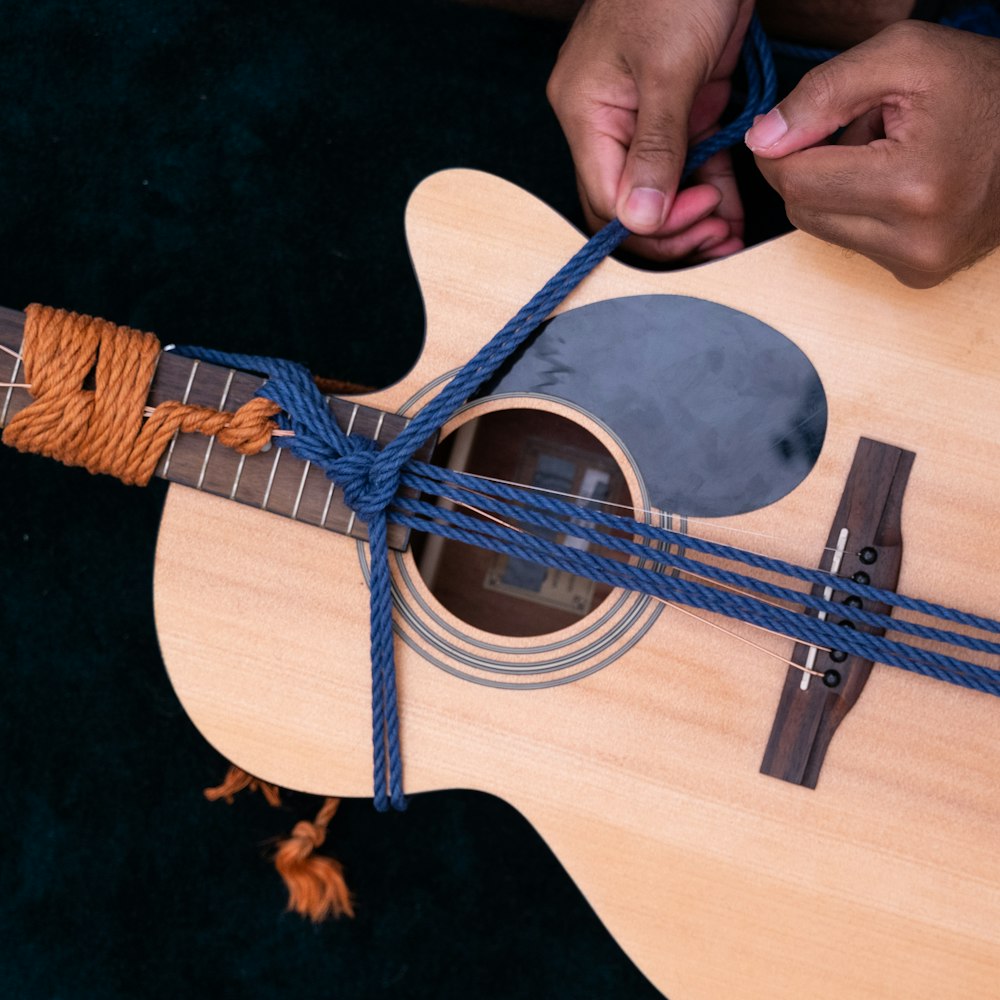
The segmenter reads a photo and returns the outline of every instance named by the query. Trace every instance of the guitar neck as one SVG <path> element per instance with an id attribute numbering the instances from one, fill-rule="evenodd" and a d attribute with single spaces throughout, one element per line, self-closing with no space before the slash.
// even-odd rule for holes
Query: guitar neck
<path id="1" fill-rule="evenodd" d="M 160 459 L 155 474 L 159 478 L 362 540 L 367 539 L 367 528 L 343 502 L 342 492 L 312 463 L 296 458 L 288 449 L 275 447 L 255 455 L 242 455 L 218 443 L 214 437 L 178 432 Z M 153 407 L 171 399 L 233 412 L 251 398 L 266 380 L 254 375 L 202 362 L 167 352 L 161 353 L 146 404 Z M 332 412 L 346 435 L 360 436 L 385 444 L 398 435 L 408 422 L 405 418 L 335 397 L 327 397 Z M 19 354 L 22 345 L 25 315 L 21 312 L 0 307 L 0 345 Z M 25 387 L 0 388 L 0 428 L 31 402 L 33 397 Z M 22 360 L 4 351 L 0 353 L 0 383 L 25 382 Z M 401 551 L 408 545 L 408 529 L 390 524 L 388 538 L 390 547 Z M 431 448 L 429 444 L 420 454 L 425 458 Z"/>

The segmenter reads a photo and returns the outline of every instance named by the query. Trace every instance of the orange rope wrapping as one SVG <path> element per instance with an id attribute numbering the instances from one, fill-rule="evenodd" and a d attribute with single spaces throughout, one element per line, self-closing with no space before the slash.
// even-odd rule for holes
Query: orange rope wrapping
<path id="1" fill-rule="evenodd" d="M 149 420 L 144 420 L 144 408 L 160 352 L 160 344 L 154 335 L 115 325 L 102 319 L 35 304 L 27 307 L 22 352 L 25 375 L 34 401 L 14 416 L 3 432 L 3 442 L 21 451 L 41 454 L 73 466 L 82 466 L 93 474 L 108 473 L 131 485 L 145 485 L 152 476 L 164 450 L 177 430 L 218 436 L 219 443 L 249 455 L 265 448 L 276 428 L 273 419 L 279 408 L 271 401 L 256 397 L 233 413 L 171 401 L 157 406 Z M 84 389 L 85 380 L 93 371 L 95 388 Z"/>

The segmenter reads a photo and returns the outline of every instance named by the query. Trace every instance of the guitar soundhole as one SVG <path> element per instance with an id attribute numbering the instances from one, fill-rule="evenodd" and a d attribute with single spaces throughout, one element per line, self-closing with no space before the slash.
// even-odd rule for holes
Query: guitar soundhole
<path id="1" fill-rule="evenodd" d="M 612 592 L 608 586 L 520 559 L 433 536 L 414 536 L 413 547 L 419 573 L 438 602 L 468 625 L 500 636 L 541 636 L 569 627 L 598 607 Z M 433 461 L 483 477 L 519 483 L 566 497 L 583 498 L 589 503 L 618 512 L 631 512 L 625 480 L 611 455 L 596 437 L 578 424 L 545 410 L 510 409 L 486 414 L 468 422 L 441 443 Z M 573 540 L 569 543 L 586 547 L 584 542 Z M 567 536 L 555 536 L 562 543 Z"/>

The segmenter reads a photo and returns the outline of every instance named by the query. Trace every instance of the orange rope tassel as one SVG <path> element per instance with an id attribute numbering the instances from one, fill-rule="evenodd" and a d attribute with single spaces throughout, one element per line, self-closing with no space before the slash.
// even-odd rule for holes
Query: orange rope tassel
<path id="1" fill-rule="evenodd" d="M 3 442 L 25 452 L 42 454 L 95 473 L 110 473 L 128 484 L 145 485 L 152 476 L 162 454 L 177 430 L 217 436 L 222 444 L 248 454 L 260 451 L 269 441 L 276 427 L 272 418 L 280 409 L 272 402 L 256 396 L 233 414 L 171 401 L 158 406 L 148 420 L 144 419 L 145 404 L 161 349 L 155 335 L 115 325 L 101 319 L 34 304 L 27 308 L 21 357 L 34 401 L 14 416 L 3 433 Z M 94 389 L 84 389 L 84 382 L 93 373 Z"/>
<path id="2" fill-rule="evenodd" d="M 268 804 L 275 808 L 280 805 L 280 795 L 278 786 L 262 781 L 235 765 L 231 764 L 223 781 L 217 786 L 204 789 L 203 794 L 210 801 L 216 801 L 221 798 L 231 805 L 235 795 L 244 789 L 248 789 L 252 792 L 261 792 Z"/>
<path id="3" fill-rule="evenodd" d="M 327 798 L 313 822 L 301 821 L 294 827 L 291 837 L 280 843 L 275 856 L 275 866 L 284 879 L 289 892 L 288 909 L 318 922 L 330 916 L 354 915 L 352 898 L 345 881 L 341 864 L 336 859 L 313 853 L 326 839 L 327 827 L 340 803 L 340 798 Z"/>

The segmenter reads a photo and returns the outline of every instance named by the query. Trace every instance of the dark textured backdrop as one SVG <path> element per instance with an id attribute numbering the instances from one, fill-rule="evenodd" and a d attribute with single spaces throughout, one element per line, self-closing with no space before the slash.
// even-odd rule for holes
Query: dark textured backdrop
<path id="1" fill-rule="evenodd" d="M 503 14 L 424 0 L 337 2 L 15 2 L 3 0 L 2 135 L 0 142 L 0 304 L 19 308 L 37 299 L 157 332 L 162 339 L 294 357 L 319 372 L 380 386 L 405 374 L 420 348 L 423 317 L 401 229 L 406 197 L 423 176 L 450 165 L 489 169 L 533 191 L 574 220 L 578 217 L 570 162 L 542 91 L 564 29 Z M 484 795 L 456 792 L 416 797 L 405 815 L 378 816 L 366 801 L 347 801 L 333 827 L 330 847 L 343 861 L 358 902 L 358 919 L 315 927 L 283 912 L 284 890 L 267 862 L 272 841 L 317 804 L 300 796 L 278 813 L 246 794 L 232 807 L 204 802 L 200 789 L 220 779 L 225 765 L 187 721 L 162 672 L 152 620 L 150 579 L 162 488 L 139 491 L 0 448 L 0 635 L 3 645 L 0 846 L 0 990 L 23 998 L 324 997 L 654 997 L 543 844 L 513 809 Z"/>

